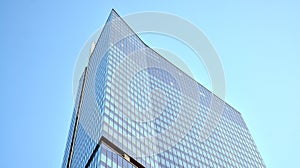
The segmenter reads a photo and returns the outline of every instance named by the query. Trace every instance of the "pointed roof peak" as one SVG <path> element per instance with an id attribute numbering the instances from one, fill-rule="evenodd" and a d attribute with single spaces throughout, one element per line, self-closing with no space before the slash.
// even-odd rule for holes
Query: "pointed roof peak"
<path id="1" fill-rule="evenodd" d="M 112 8 L 110 14 L 109 13 L 109 18 L 117 18 L 121 16 L 116 12 L 116 10 L 114 8 Z"/>

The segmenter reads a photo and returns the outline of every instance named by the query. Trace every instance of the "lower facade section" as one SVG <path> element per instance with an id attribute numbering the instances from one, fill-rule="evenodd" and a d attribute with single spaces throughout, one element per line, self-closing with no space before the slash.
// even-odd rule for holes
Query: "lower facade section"
<path id="1" fill-rule="evenodd" d="M 100 143 L 95 149 L 89 161 L 86 166 L 88 168 L 142 168 L 145 167 L 132 158 L 124 153 L 119 153 L 124 151 L 122 151 L 112 144 L 106 139 L 102 138 Z"/>

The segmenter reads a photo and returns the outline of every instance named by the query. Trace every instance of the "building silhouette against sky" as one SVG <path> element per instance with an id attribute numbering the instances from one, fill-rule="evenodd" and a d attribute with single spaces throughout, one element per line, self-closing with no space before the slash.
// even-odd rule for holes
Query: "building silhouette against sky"
<path id="1" fill-rule="evenodd" d="M 266 167 L 262 159 L 246 125 L 240 113 L 222 100 L 146 45 L 120 17 L 113 9 L 90 56 L 88 65 L 85 69 L 80 80 L 64 156 L 62 167 L 110 167 L 114 168 L 121 167 L 259 167 Z"/>

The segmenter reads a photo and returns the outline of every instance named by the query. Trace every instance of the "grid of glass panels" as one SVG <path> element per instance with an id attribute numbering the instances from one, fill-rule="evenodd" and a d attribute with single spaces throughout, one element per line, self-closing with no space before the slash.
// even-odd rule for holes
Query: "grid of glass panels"
<path id="1" fill-rule="evenodd" d="M 80 110 L 79 117 L 79 123 L 77 129 L 77 133 L 74 148 L 71 167 L 85 167 L 89 160 L 93 151 L 96 147 L 101 136 L 102 120 L 101 114 L 103 116 L 104 107 L 105 83 L 107 56 L 100 61 L 99 68 L 96 74 L 101 78 L 96 78 L 96 90 L 93 89 L 90 84 L 94 81 L 90 79 L 92 75 L 87 73 L 87 79 L 84 87 Z M 98 98 L 94 99 L 91 95 L 96 93 Z M 93 106 L 97 102 L 97 107 Z"/>
<path id="2" fill-rule="evenodd" d="M 101 135 L 102 119 L 101 115 L 103 115 L 104 107 L 105 83 L 107 60 L 104 56 L 106 51 L 109 46 L 109 36 L 110 26 L 109 24 L 105 24 L 93 52 L 89 59 L 87 70 L 85 77 L 85 82 L 80 84 L 84 87 L 83 93 L 79 88 L 77 92 L 76 102 L 75 106 L 76 111 L 73 115 L 70 131 L 66 148 L 62 167 L 67 167 L 68 162 L 71 143 L 73 136 L 74 128 L 76 132 L 75 141 L 72 153 L 71 163 L 71 167 L 85 167 L 93 151 L 97 145 Z M 108 22 L 117 16 L 115 14 L 111 13 L 107 21 Z M 75 120 L 77 116 L 79 119 L 78 127 L 75 127 Z M 79 101 L 80 95 L 82 95 L 82 99 L 80 103 Z M 79 112 L 77 114 L 77 107 L 80 106 Z M 95 76 L 101 77 L 96 79 Z"/>
<path id="3" fill-rule="evenodd" d="M 132 35 L 112 44 L 109 50 L 106 85 L 105 110 L 103 117 L 103 136 L 105 136 L 122 149 L 133 156 L 141 151 L 145 151 L 150 148 L 159 148 L 161 143 L 169 143 L 159 138 L 157 142 L 148 142 L 148 144 L 139 144 L 134 141 L 132 137 L 146 137 L 162 132 L 170 127 L 177 120 L 179 106 L 183 106 L 180 95 L 180 90 L 175 79 L 167 72 L 158 68 L 147 68 L 140 71 L 131 79 L 128 90 L 121 90 L 121 85 L 127 82 L 126 73 L 130 71 L 134 71 L 134 66 L 127 66 L 122 70 L 123 74 L 113 82 L 113 76 L 116 70 L 125 59 L 133 53 L 148 47 L 135 35 Z M 248 130 L 239 112 L 238 112 L 226 104 L 224 110 L 221 120 L 217 127 L 208 139 L 203 142 L 197 141 L 200 129 L 203 129 L 203 124 L 208 115 L 210 101 L 214 95 L 198 83 L 199 91 L 203 96 L 200 97 L 200 108 L 197 114 L 197 122 L 181 140 L 169 149 L 155 155 L 135 158 L 147 167 L 196 167 L 200 165 L 204 167 L 265 167 L 260 155 Z M 139 117 L 146 117 L 147 114 L 142 112 L 144 108 L 149 107 L 149 101 L 155 106 L 160 107 L 160 101 L 151 101 L 151 96 L 147 95 L 151 90 L 159 88 L 165 97 L 164 109 L 155 119 L 148 122 L 137 122 L 126 115 L 123 111 L 129 111 L 134 114 L 136 114 L 135 110 L 140 110 L 141 112 Z M 115 22 L 118 25 L 112 25 L 111 29 L 115 31 L 110 32 L 111 36 L 117 36 L 123 33 L 122 31 L 131 29 L 123 29 L 124 23 Z M 152 56 L 156 56 L 160 63 L 164 60 L 167 67 L 170 63 L 163 59 L 155 51 L 146 49 L 144 53 Z M 123 94 L 128 94 L 129 99 L 121 99 Z M 172 70 L 180 72 L 175 66 Z M 179 129 L 175 132 L 183 131 Z"/>
<path id="4" fill-rule="evenodd" d="M 239 112 L 226 104 L 221 117 L 219 124 L 206 141 L 199 141 L 199 136 L 210 113 L 210 104 L 212 99 L 216 99 L 220 102 L 225 103 L 216 97 L 208 90 L 194 81 L 191 83 L 196 85 L 200 96 L 195 100 L 184 100 L 187 98 L 181 96 L 180 82 L 185 87 L 190 87 L 191 82 L 185 82 L 191 79 L 143 43 L 138 37 L 126 24 L 122 19 L 112 23 L 113 19 L 119 18 L 118 14 L 112 11 L 96 45 L 94 52 L 90 58 L 86 82 L 84 89 L 80 119 L 71 167 L 84 167 L 89 159 L 93 159 L 89 167 L 99 167 L 104 166 L 113 167 L 120 166 L 116 160 L 122 159 L 119 155 L 108 152 L 108 148 L 102 145 L 94 156 L 91 155 L 102 135 L 146 167 L 265 167 L 264 163 L 244 122 Z M 128 79 L 129 74 L 135 70 L 136 66 L 129 64 L 121 69 L 122 74 L 114 79 L 114 75 L 122 62 L 134 53 L 148 56 L 157 60 L 159 66 L 140 69 L 133 77 Z M 196 110 L 193 116 L 186 115 L 178 127 L 173 127 L 179 120 L 181 106 L 191 110 Z M 166 138 L 158 137 L 151 141 L 136 142 L 135 137 L 150 137 L 158 134 L 166 134 Z M 196 121 L 179 140 L 174 141 L 173 137 L 179 137 L 190 121 Z M 146 65 L 152 60 L 136 57 L 136 61 Z M 151 155 L 140 156 L 142 154 L 148 154 L 152 151 L 161 151 Z M 168 67 L 169 72 L 158 67 L 161 65 Z M 148 114 L 146 109 L 152 108 L 155 113 Z M 181 74 L 181 78 L 174 78 L 174 73 Z M 123 95 L 127 95 L 129 99 L 124 99 Z M 123 89 L 125 84 L 128 89 Z M 173 131 L 168 132 L 171 127 Z"/>
<path id="5" fill-rule="evenodd" d="M 102 143 L 96 153 L 94 158 L 89 166 L 91 168 L 136 168 L 136 166 L 126 160 L 120 155 L 118 154 L 114 151 L 110 147 L 103 143 Z"/>
<path id="6" fill-rule="evenodd" d="M 169 150 L 165 151 L 154 156 L 135 158 L 148 167 L 196 167 L 200 165 L 210 167 L 264 167 L 262 160 L 248 131 L 239 113 L 227 105 L 225 109 L 220 123 L 213 134 L 204 142 L 197 141 L 199 131 L 207 116 L 210 96 L 214 96 L 210 92 L 199 84 L 199 90 L 205 95 L 201 99 L 201 103 L 202 107 L 198 114 L 198 123 L 191 129 L 189 134 Z M 117 57 L 123 55 L 112 48 L 108 63 L 107 88 L 105 107 L 103 135 L 111 139 L 111 141 L 130 154 L 134 155 L 137 150 L 146 150 L 159 143 L 146 144 L 138 146 L 131 141 L 130 136 L 150 136 L 154 133 L 161 132 L 169 127 L 176 119 L 177 112 L 180 102 L 176 93 L 178 92 L 176 82 L 168 73 L 157 69 L 147 69 L 136 75 L 132 82 L 135 86 L 131 94 L 136 96 L 137 100 L 134 105 L 143 107 L 143 101 L 148 102 L 143 94 L 147 88 L 144 88 L 146 78 L 150 78 L 149 89 L 153 89 L 153 87 L 158 86 L 166 92 L 169 100 L 166 110 L 152 122 L 136 122 L 129 119 L 121 110 L 131 110 L 121 107 L 116 107 L 116 101 L 118 101 L 118 97 L 113 97 L 110 92 L 119 92 L 119 94 L 129 94 L 125 91 L 119 90 L 111 90 L 111 82 L 114 66 L 118 60 L 123 60 Z M 125 105 L 131 103 L 130 100 L 119 100 Z M 122 85 L 122 78 L 120 83 L 114 83 L 117 85 Z M 162 140 L 160 143 L 167 143 Z"/>
<path id="7" fill-rule="evenodd" d="M 71 121 L 70 128 L 68 135 L 67 142 L 66 146 L 63 160 L 62 167 L 67 167 L 69 155 L 70 153 L 72 140 L 73 136 L 73 132 L 75 128 L 75 123 L 76 117 L 78 110 L 77 110 L 79 105 L 79 101 L 81 93 L 82 87 L 83 87 L 84 73 L 83 73 L 80 79 L 78 89 L 79 90 L 76 95 L 75 103 L 73 112 Z"/>

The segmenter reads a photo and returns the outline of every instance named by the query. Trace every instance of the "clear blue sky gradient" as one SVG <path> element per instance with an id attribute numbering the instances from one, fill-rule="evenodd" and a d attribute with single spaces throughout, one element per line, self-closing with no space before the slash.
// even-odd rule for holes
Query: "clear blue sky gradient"
<path id="1" fill-rule="evenodd" d="M 267 166 L 273 168 L 290 167 L 300 167 L 299 159 L 300 153 L 300 113 L 299 102 L 300 88 L 300 1 L 253 1 L 249 2 L 237 1 L 201 1 L 180 2 L 174 1 L 149 1 L 145 2 L 135 1 L 56 1 L 25 0 L 23 1 L 5 0 L 0 2 L 0 30 L 1 34 L 0 43 L 0 74 L 1 78 L 0 87 L 1 92 L 0 99 L 0 167 L 22 167 L 35 168 L 42 167 L 46 168 L 61 167 L 73 106 L 72 87 L 73 71 L 77 56 L 85 42 L 94 31 L 103 25 L 112 7 L 122 16 L 141 11 L 158 11 L 172 13 L 190 21 L 203 31 L 214 46 L 221 59 L 226 77 L 227 87 L 226 101 L 241 112 Z M 156 36 L 145 35 L 145 42 L 159 48 L 163 43 L 155 42 Z M 203 77 L 203 83 L 209 88 L 206 73 L 192 72 Z M 184 61 L 187 56 L 183 51 L 178 51 L 178 46 L 176 52 Z M 196 66 L 202 66 L 186 60 L 187 64 L 194 70 Z M 173 51 L 172 46 L 161 46 Z"/>

